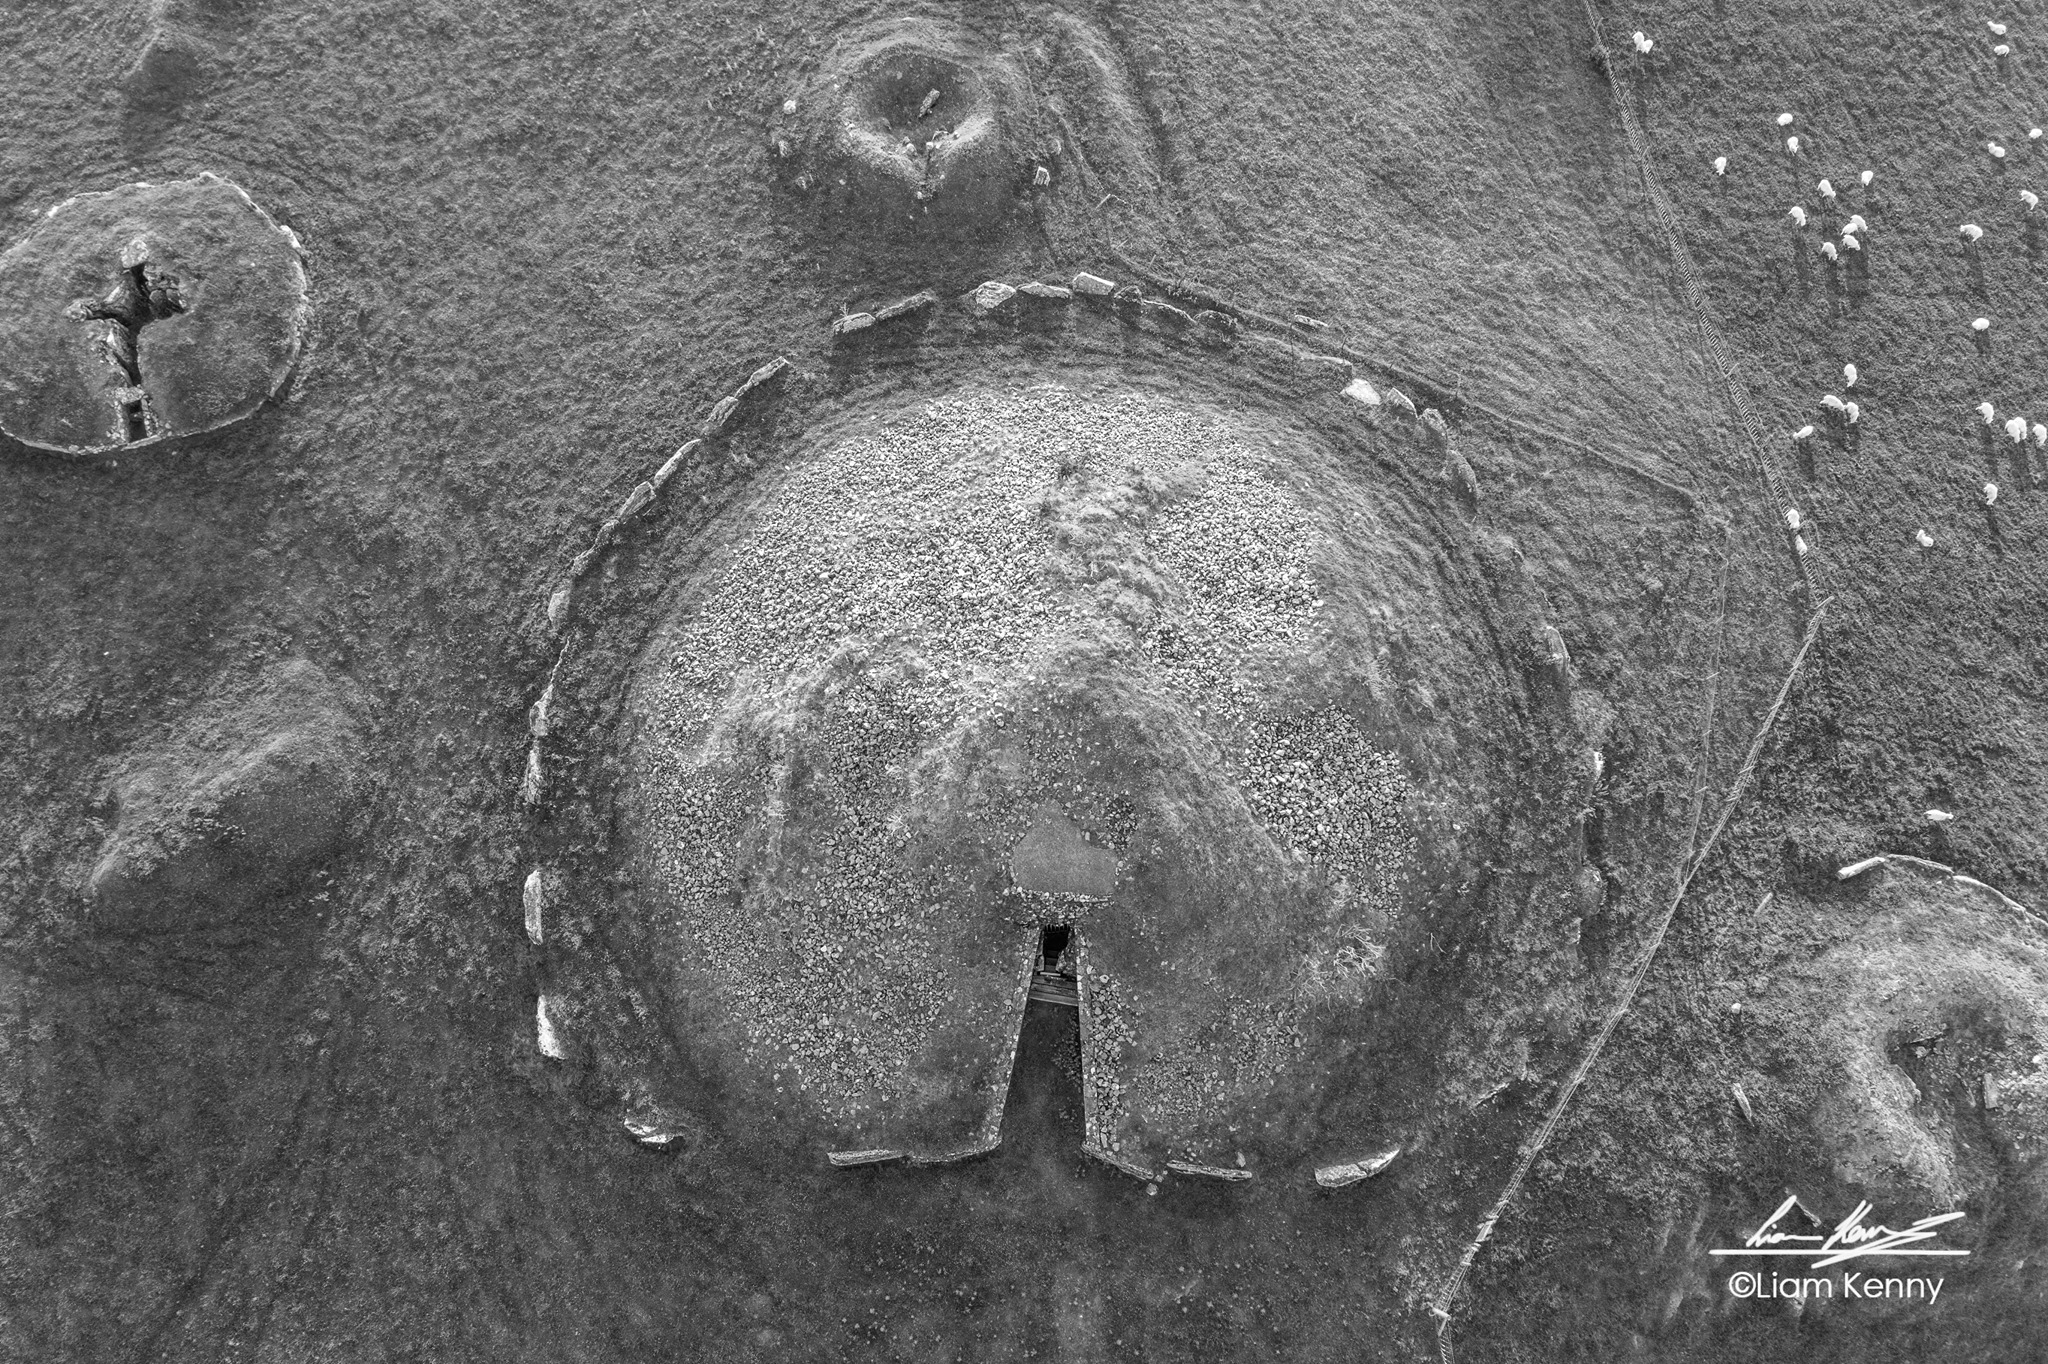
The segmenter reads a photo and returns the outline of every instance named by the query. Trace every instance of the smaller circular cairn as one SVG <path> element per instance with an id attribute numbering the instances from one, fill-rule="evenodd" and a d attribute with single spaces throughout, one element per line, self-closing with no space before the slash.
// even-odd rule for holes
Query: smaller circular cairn
<path id="1" fill-rule="evenodd" d="M 807 127 L 802 139 L 805 183 L 816 185 L 849 209 L 888 218 L 967 220 L 986 218 L 1029 181 L 1028 130 L 1035 107 L 1028 82 L 1016 63 L 956 25 L 927 19 L 903 19 L 852 35 L 831 55 L 812 88 L 797 100 L 798 116 Z"/>
<path id="2" fill-rule="evenodd" d="M 249 415 L 277 389 L 296 361 L 310 314 L 299 238 L 258 207 L 240 187 L 209 172 L 181 182 L 132 184 L 66 199 L 0 258 L 0 430 L 23 444 L 68 454 L 97 455 L 219 428 Z"/>

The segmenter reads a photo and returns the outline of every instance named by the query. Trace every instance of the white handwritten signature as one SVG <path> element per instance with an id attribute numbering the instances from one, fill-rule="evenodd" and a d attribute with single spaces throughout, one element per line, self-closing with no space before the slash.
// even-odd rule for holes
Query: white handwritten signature
<path id="1" fill-rule="evenodd" d="M 1823 1268 L 1868 1255 L 1967 1257 L 1968 1250 L 1933 1247 L 1912 1249 L 1906 1248 L 1937 1237 L 1934 1228 L 1966 1216 L 1961 1210 L 1922 1218 L 1906 1229 L 1893 1229 L 1883 1225 L 1866 1226 L 1862 1224 L 1874 1206 L 1863 1201 L 1828 1234 L 1801 1234 L 1773 1229 L 1799 1203 L 1795 1194 L 1786 1198 L 1769 1218 L 1737 1248 L 1709 1250 L 1713 1256 L 1812 1256 L 1814 1268 Z"/>

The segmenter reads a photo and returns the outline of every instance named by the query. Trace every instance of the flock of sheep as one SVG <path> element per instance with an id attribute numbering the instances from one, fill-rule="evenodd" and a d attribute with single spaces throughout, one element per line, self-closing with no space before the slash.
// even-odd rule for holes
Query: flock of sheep
<path id="1" fill-rule="evenodd" d="M 1824 238 L 1816 249 L 1832 264 L 1843 261 L 1848 253 L 1861 253 L 1870 226 L 1860 213 L 1851 213 L 1840 225 L 1838 239 Z M 2048 452 L 2048 425 L 2015 414 L 2002 422 L 2005 435 L 2014 446 L 2023 448 L 2030 438 L 2037 450 Z M 1861 410 L 1856 401 L 1829 392 L 1819 400 L 1828 420 L 1849 428 L 1860 422 Z M 1809 548 L 1802 534 L 1802 514 L 1795 508 L 1786 508 L 1783 514 L 1797 553 L 1804 557 Z M 1967 221 L 1957 228 L 1966 252 L 1974 253 L 1986 234 L 1983 226 Z M 1823 177 L 1814 185 L 1826 215 L 1836 209 L 1839 195 L 1830 179 Z M 1792 204 L 1786 214 L 1795 231 L 1805 231 L 1813 217 L 1803 204 Z M 1655 41 L 1639 29 L 1630 36 L 1637 59 L 1647 57 L 1655 48 Z M 2040 196 L 2031 189 L 2020 189 L 2017 196 L 2029 217 L 2040 211 Z M 1974 408 L 1985 427 L 1999 425 L 1995 404 L 1985 400 Z M 1979 315 L 1969 323 L 1981 346 L 1988 336 L 1992 321 Z M 1787 132 L 1784 144 L 1787 156 L 1798 157 L 1803 147 L 1799 134 Z M 1844 365 L 1844 392 L 1854 391 L 1859 373 L 1855 364 Z M 1996 505 L 1999 494 L 1998 484 L 1987 481 L 1981 490 L 1986 506 Z M 1794 443 L 1802 445 L 1815 437 L 1816 427 L 1809 423 L 1793 433 Z M 1984 144 L 1993 160 L 2005 161 L 2008 149 L 1994 139 Z M 1924 527 L 1915 530 L 1914 541 L 1922 550 L 1934 546 L 1933 538 Z M 1710 163 L 1716 176 L 1726 176 L 1730 158 L 1721 154 Z M 2005 39 L 2008 25 L 1988 20 L 1986 26 L 1993 38 Z M 1797 119 L 1793 112 L 1781 112 L 1775 121 L 1780 130 L 1790 129 Z M 2000 59 L 2010 56 L 2010 45 L 2000 40 L 1991 50 Z M 1859 175 L 1861 187 L 1869 188 L 1876 172 L 1865 168 Z M 2028 140 L 2039 142 L 2044 136 L 2043 127 L 2029 127 Z"/>

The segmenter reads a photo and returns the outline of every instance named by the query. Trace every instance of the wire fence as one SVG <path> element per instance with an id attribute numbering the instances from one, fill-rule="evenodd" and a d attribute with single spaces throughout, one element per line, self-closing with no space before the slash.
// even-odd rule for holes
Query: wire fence
<path id="1" fill-rule="evenodd" d="M 1700 336 L 1701 345 L 1722 386 L 1774 506 L 1779 512 L 1797 505 L 1792 496 L 1782 450 L 1769 438 L 1735 356 L 1708 307 L 1704 282 L 1688 248 L 1680 219 L 1658 182 L 1649 149 L 1632 104 L 1632 92 L 1625 73 L 1617 67 L 1601 35 L 1601 20 L 1592 0 L 1583 1 L 1594 45 L 1609 82 L 1610 94 L 1652 212 L 1664 237 L 1672 273 Z M 1810 603 L 1825 584 L 1825 570 L 1794 549 L 1791 556 Z"/>
<path id="2" fill-rule="evenodd" d="M 1702 845 L 1681 855 L 1672 896 L 1635 968 L 1537 1130 L 1523 1144 L 1505 1186 L 1478 1225 L 1475 1234 L 1430 1308 L 1437 1321 L 1438 1352 L 1442 1364 L 1455 1364 L 1451 1332 L 1453 1304 L 1463 1288 L 1473 1266 L 1499 1220 L 1517 1196 L 1525 1180 L 1647 978 L 1693 880 L 1720 837 L 1744 795 L 1769 736 L 1816 641 L 1830 602 L 1822 601 L 1813 612 L 1801 644 L 1721 804 L 1718 816 Z"/>

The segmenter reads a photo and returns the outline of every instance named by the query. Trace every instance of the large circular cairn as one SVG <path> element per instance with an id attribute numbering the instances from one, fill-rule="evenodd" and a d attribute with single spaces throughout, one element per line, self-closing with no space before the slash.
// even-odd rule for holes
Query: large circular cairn
<path id="1" fill-rule="evenodd" d="M 70 454 L 97 455 L 219 428 L 249 415 L 275 391 L 296 361 L 308 320 L 307 283 L 297 236 L 271 219 L 239 186 L 210 173 L 165 184 L 137 183 L 62 201 L 22 240 L 0 257 L 0 430 L 26 445 Z"/>
<path id="2" fill-rule="evenodd" d="M 1252 1108 L 1282 1090 L 1302 1102 L 1318 1071 L 1302 1048 L 1312 1011 L 1359 998 L 1397 933 L 1434 809 L 1483 815 L 1484 793 L 1397 726 L 1378 671 L 1389 625 L 1457 618 L 1425 538 L 1300 434 L 1119 389 L 1090 394 L 1051 384 L 982 387 L 826 437 L 761 490 L 684 583 L 636 678 L 628 822 L 641 885 L 635 923 L 655 981 L 731 1091 L 793 1108 L 835 1142 L 937 1156 L 994 1142 L 1035 955 L 1056 937 L 1079 962 L 1089 1144 L 1110 1157 L 1153 1168 L 1168 1158 L 1227 1163 Z M 1480 702 L 1497 672 L 1463 642 L 1441 652 L 1445 681 Z"/>
<path id="3" fill-rule="evenodd" d="M 1036 105 L 1027 80 L 1013 58 L 995 51 L 958 25 L 930 19 L 900 19 L 847 38 L 834 52 L 811 87 L 796 97 L 805 180 L 835 197 L 846 207 L 897 220 L 980 218 L 999 208 L 1003 200 L 1029 184 L 1028 125 Z"/>

